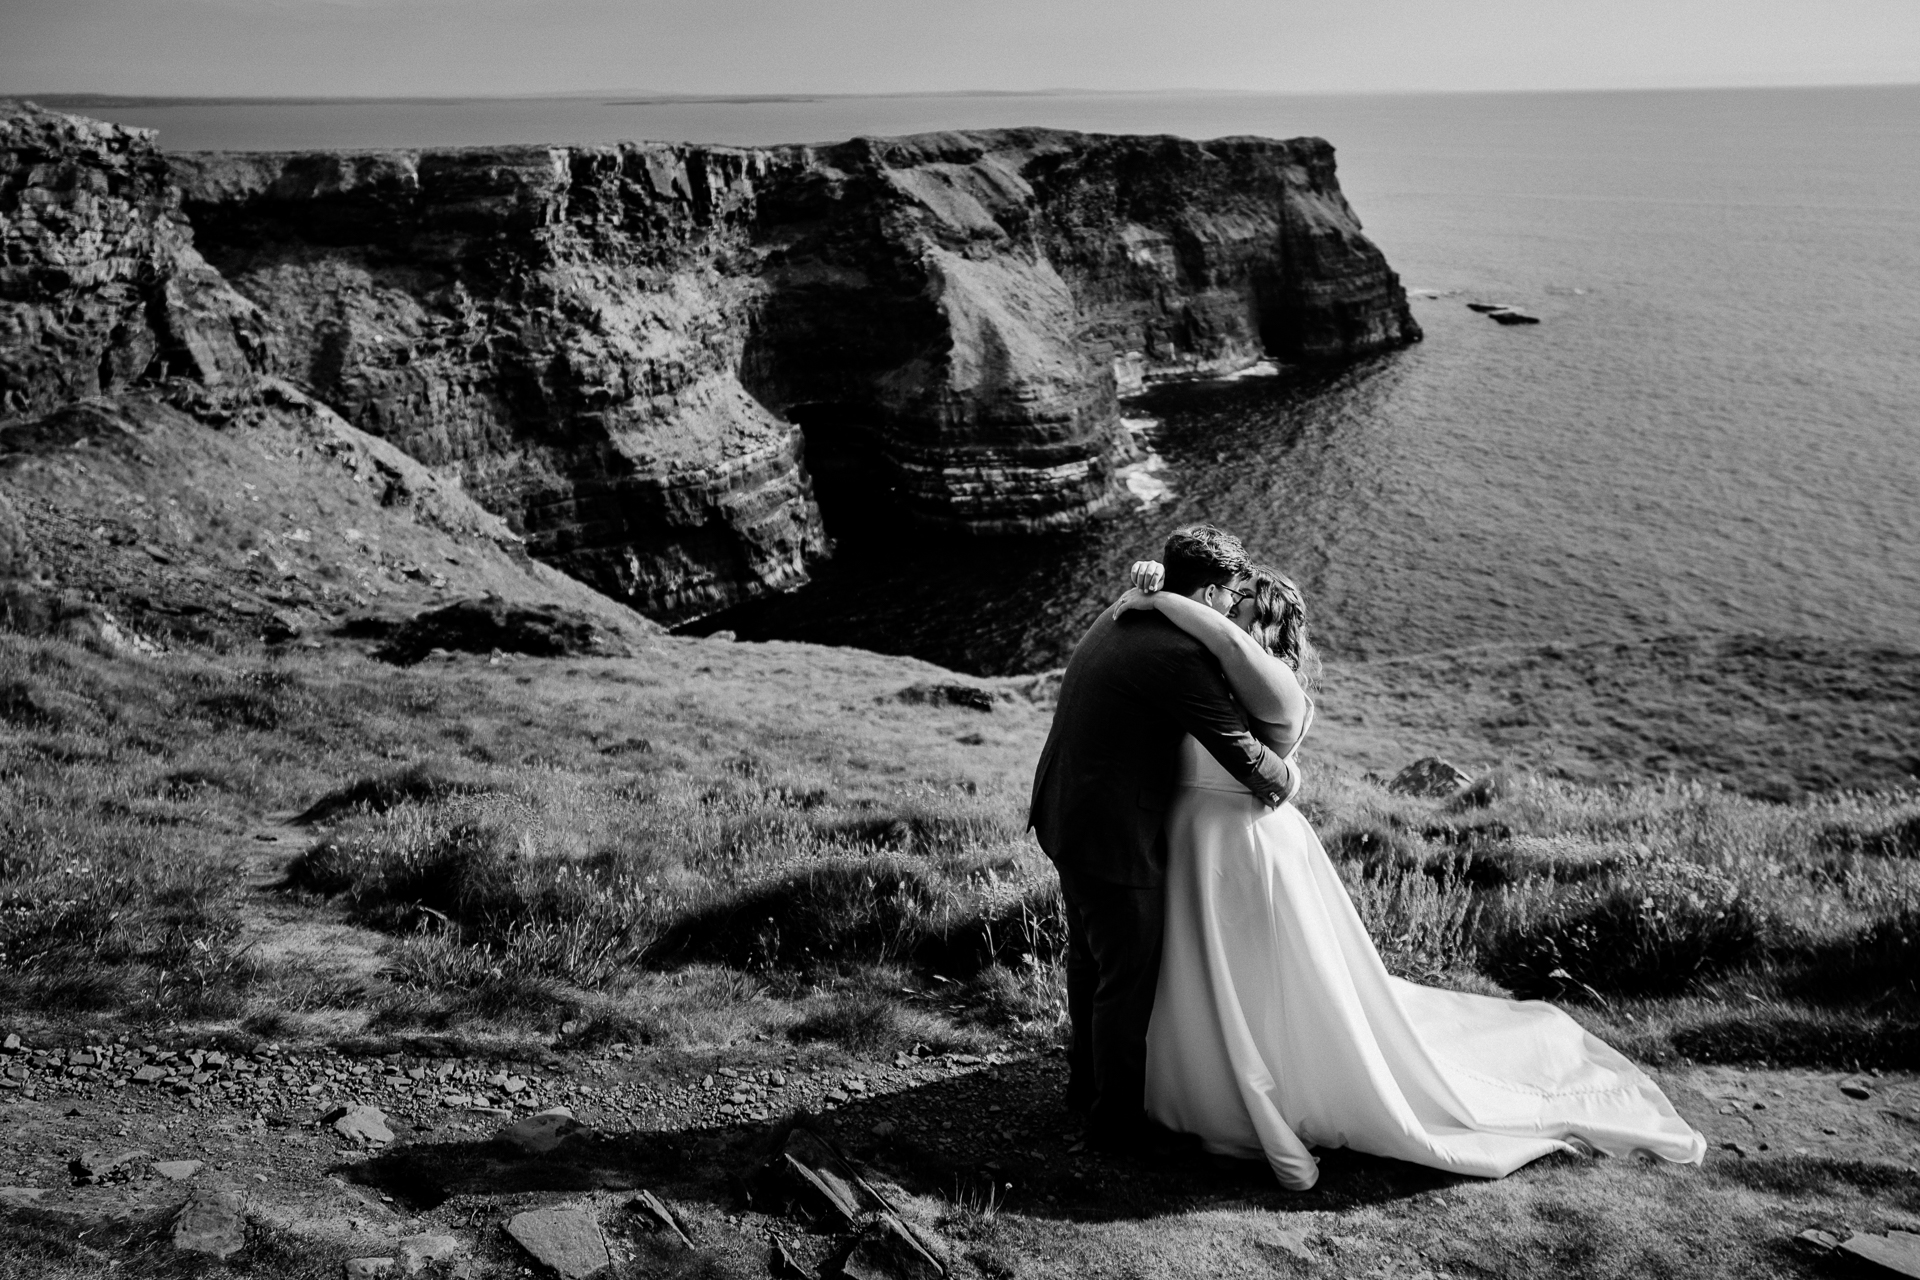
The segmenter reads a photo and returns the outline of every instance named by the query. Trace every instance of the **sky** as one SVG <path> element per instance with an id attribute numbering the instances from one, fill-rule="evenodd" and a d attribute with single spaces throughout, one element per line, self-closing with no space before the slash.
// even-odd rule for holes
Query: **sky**
<path id="1" fill-rule="evenodd" d="M 609 91 L 672 94 L 882 93 L 1073 88 L 1342 92 L 1573 89 L 1920 82 L 1920 0 L 0 0 L 0 95 L 95 93 L 182 96 L 479 96 Z"/>

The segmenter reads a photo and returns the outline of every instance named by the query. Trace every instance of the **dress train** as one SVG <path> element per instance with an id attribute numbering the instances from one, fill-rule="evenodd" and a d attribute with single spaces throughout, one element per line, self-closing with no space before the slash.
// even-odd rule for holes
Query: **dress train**
<path id="1" fill-rule="evenodd" d="M 1196 1134 L 1212 1153 L 1265 1158 L 1283 1185 L 1304 1191 L 1318 1179 L 1310 1146 L 1345 1147 L 1474 1176 L 1499 1177 L 1548 1152 L 1588 1148 L 1613 1155 L 1642 1149 L 1675 1162 L 1701 1162 L 1706 1145 L 1644 1072 L 1550 1004 L 1448 992 L 1389 976 L 1319 839 L 1293 805 L 1267 810 L 1190 738 L 1183 745 L 1182 786 L 1170 811 L 1165 948 L 1148 1042 L 1147 1111 L 1171 1129 Z"/>

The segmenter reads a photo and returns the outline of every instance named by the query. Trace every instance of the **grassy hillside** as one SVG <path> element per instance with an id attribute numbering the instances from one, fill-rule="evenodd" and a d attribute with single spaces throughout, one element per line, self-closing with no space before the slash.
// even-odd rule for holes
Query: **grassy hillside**
<path id="1" fill-rule="evenodd" d="M 1028 779 L 1051 717 L 1051 678 L 982 680 L 858 650 L 676 638 L 527 564 L 484 513 L 339 424 L 282 404 L 220 433 L 148 402 L 84 407 L 0 433 L 0 569 L 12 630 L 0 630 L 0 1027 L 26 1042 L 0 1074 L 1 1157 L 44 1184 L 90 1144 L 194 1142 L 260 1195 L 241 1273 L 335 1276 L 367 1214 L 406 1214 L 472 1240 L 486 1268 L 517 1273 L 521 1257 L 488 1215 L 587 1188 L 655 1187 L 688 1213 L 704 1244 L 689 1273 L 759 1276 L 780 1217 L 741 1210 L 730 1178 L 800 1115 L 870 1158 L 967 1277 L 1103 1274 L 1768 1275 L 1817 1271 L 1797 1229 L 1918 1227 L 1913 1134 L 1920 1123 L 1920 810 L 1910 746 L 1920 734 L 1920 654 L 1725 638 L 1472 651 L 1329 669 L 1301 800 L 1394 972 L 1463 989 L 1547 997 L 1651 1067 L 1715 1148 L 1705 1171 L 1551 1160 L 1489 1186 L 1336 1151 L 1315 1194 L 1287 1196 L 1259 1168 L 1101 1161 L 1079 1149 L 1061 1111 L 1062 931 L 1055 877 L 1023 828 Z M 182 1274 L 163 1246 L 170 1214 L 106 1186 L 58 1214 L 7 1216 L 0 1237 L 30 1275 Z M 492 1095 L 516 1070 L 612 1138 L 590 1162 L 508 1167 L 462 1111 L 394 1091 L 414 1073 Z M 483 592 L 501 609 L 544 608 L 589 621 L 610 656 L 527 657 L 504 632 L 414 634 L 407 615 Z M 216 1046 L 248 1065 L 244 1083 L 133 1089 L 64 1052 L 110 1044 L 114 1069 Z M 389 1154 L 310 1150 L 332 1100 L 377 1097 L 412 1126 Z M 1477 776 L 1471 790 L 1445 802 L 1391 795 L 1380 780 L 1423 754 L 1444 754 Z M 314 1197 L 340 1202 L 313 1241 Z M 791 1238 L 814 1267 L 828 1245 Z"/>
<path id="2" fill-rule="evenodd" d="M 913 661 L 808 646 L 658 638 L 627 659 L 448 658 L 397 669 L 348 647 L 231 658 L 103 656 L 65 641 L 0 640 L 6 896 L 4 998 L 24 1022 L 200 1022 L 258 1034 L 578 1034 L 666 1044 L 720 1043 L 756 1034 L 826 1037 L 867 1049 L 1052 1037 L 1058 1032 L 1060 924 L 1051 870 L 1023 830 L 1028 773 L 1049 721 L 1045 682 L 967 681 Z M 1337 734 L 1309 760 L 1311 783 L 1302 800 L 1394 966 L 1409 975 L 1567 1000 L 1644 1055 L 1909 1067 L 1916 1060 L 1915 923 L 1920 905 L 1920 802 L 1902 794 L 1844 793 L 1779 805 L 1691 780 L 1595 787 L 1513 770 L 1489 772 L 1477 793 L 1448 803 L 1393 796 L 1339 755 Z M 340 972 L 261 956 L 240 893 L 264 846 L 246 836 L 269 813 L 290 816 L 281 901 L 357 928 L 380 962 Z"/>

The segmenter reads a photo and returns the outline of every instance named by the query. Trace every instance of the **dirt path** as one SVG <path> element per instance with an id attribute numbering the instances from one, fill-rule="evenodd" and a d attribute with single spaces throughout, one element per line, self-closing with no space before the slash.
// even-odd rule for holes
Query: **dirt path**
<path id="1" fill-rule="evenodd" d="M 1061 1067 L 1053 1056 L 860 1060 L 766 1043 L 724 1054 L 670 1054 L 630 1048 L 512 1061 L 392 1056 L 356 1059 L 325 1051 L 147 1053 L 139 1046 L 14 1046 L 0 1118 L 0 1184 L 15 1217 L 63 1228 L 136 1268 L 164 1257 L 169 1218 L 198 1186 L 241 1190 L 254 1241 L 236 1262 L 299 1255 L 315 1274 L 338 1274 L 347 1258 L 390 1256 L 411 1233 L 454 1236 L 470 1274 L 517 1274 L 528 1257 L 502 1228 L 515 1214 L 554 1203 L 589 1205 L 614 1243 L 639 1258 L 652 1238 L 626 1206 L 645 1187 L 672 1206 L 716 1275 L 768 1275 L 769 1237 L 779 1236 L 798 1266 L 822 1267 L 844 1240 L 742 1195 L 742 1181 L 773 1152 L 797 1116 L 844 1151 L 943 1252 L 955 1275 L 981 1276 L 1095 1274 L 1221 1274 L 1259 1258 L 1266 1274 L 1625 1275 L 1654 1262 L 1681 1274 L 1821 1274 L 1820 1251 L 1795 1239 L 1808 1227 L 1838 1233 L 1920 1228 L 1920 1078 L 1704 1067 L 1662 1073 L 1661 1084 L 1713 1146 L 1705 1169 L 1678 1169 L 1628 1160 L 1547 1159 L 1500 1183 L 1481 1183 L 1340 1151 L 1325 1153 L 1322 1186 L 1306 1196 L 1281 1192 L 1260 1167 L 1187 1156 L 1143 1163 L 1086 1152 L 1058 1109 Z M 563 1106 L 585 1127 L 543 1155 L 517 1151 L 495 1137 L 506 1125 Z M 327 1118 L 352 1105 L 378 1108 L 394 1139 L 373 1145 L 344 1136 Z"/>
<path id="2" fill-rule="evenodd" d="M 298 823 L 296 813 L 265 815 L 233 848 L 242 871 L 235 893 L 243 926 L 238 945 L 246 956 L 259 963 L 305 970 L 326 982 L 336 997 L 331 1007 L 284 1011 L 283 1020 L 301 1039 L 349 1036 L 362 1032 L 368 1018 L 352 998 L 355 992 L 378 975 L 385 963 L 382 953 L 386 939 L 377 932 L 350 924 L 336 915 L 290 899 L 282 889 L 292 863 L 314 840 L 313 830 Z"/>

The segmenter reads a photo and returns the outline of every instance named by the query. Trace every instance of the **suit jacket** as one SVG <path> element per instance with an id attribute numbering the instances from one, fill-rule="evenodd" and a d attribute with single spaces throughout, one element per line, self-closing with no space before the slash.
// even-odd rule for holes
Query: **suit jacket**
<path id="1" fill-rule="evenodd" d="M 1179 742 L 1189 732 L 1237 779 L 1268 804 L 1280 804 L 1298 784 L 1292 769 L 1250 733 L 1217 664 L 1205 647 L 1158 613 L 1132 610 L 1116 619 L 1105 609 L 1074 650 L 1066 668 L 1051 729 L 1036 770 L 1029 819 L 1043 849 L 1059 868 L 1108 883 L 1150 888 L 1161 884 L 1167 862 L 1163 820 L 1175 789 Z"/>

